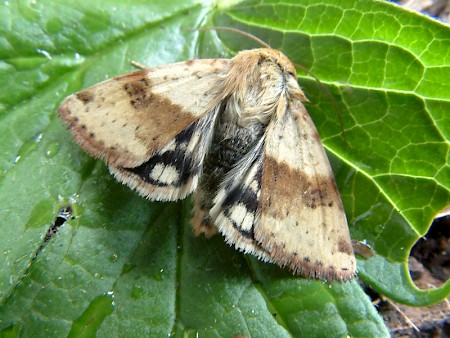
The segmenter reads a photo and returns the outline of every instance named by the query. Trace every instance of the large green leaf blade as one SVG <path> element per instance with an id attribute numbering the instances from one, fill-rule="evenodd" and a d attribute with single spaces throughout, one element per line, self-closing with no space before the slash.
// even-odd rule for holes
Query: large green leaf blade
<path id="1" fill-rule="evenodd" d="M 0 154 L 1 175 L 0 196 L 2 271 L 0 275 L 0 328 L 6 333 L 60 335 L 163 335 L 210 336 L 255 335 L 276 336 L 323 335 L 384 336 L 386 331 L 369 300 L 356 283 L 326 285 L 321 282 L 299 279 L 276 267 L 249 259 L 226 245 L 219 236 L 209 240 L 192 237 L 189 224 L 190 204 L 149 203 L 113 180 L 102 163 L 92 160 L 73 143 L 54 113 L 64 96 L 112 76 L 131 71 L 131 59 L 150 66 L 193 58 L 222 56 L 249 46 L 248 40 L 236 35 L 215 40 L 209 34 L 193 32 L 192 28 L 208 22 L 218 25 L 248 11 L 252 15 L 243 26 L 286 53 L 290 58 L 309 67 L 326 82 L 344 110 L 343 117 L 351 153 L 345 147 L 336 115 L 330 102 L 313 81 L 302 79 L 302 84 L 312 103 L 308 106 L 330 152 L 349 217 L 353 238 L 371 240 L 380 255 L 366 261 L 357 261 L 361 276 L 368 280 L 376 276 L 380 266 L 387 265 L 397 278 L 406 276 L 405 263 L 409 247 L 426 228 L 429 217 L 449 195 L 444 183 L 436 189 L 428 213 L 420 212 L 421 201 L 416 199 L 420 214 L 411 216 L 394 213 L 391 195 L 403 197 L 403 189 L 385 192 L 382 188 L 383 173 L 389 172 L 392 154 L 381 146 L 373 151 L 371 159 L 363 142 L 376 134 L 372 113 L 363 121 L 365 108 L 380 97 L 394 95 L 393 90 L 375 90 L 373 94 L 364 86 L 348 82 L 352 75 L 353 63 L 347 60 L 349 39 L 344 33 L 336 42 L 332 36 L 320 36 L 322 31 L 335 27 L 335 20 L 313 27 L 323 2 L 311 2 L 301 6 L 284 2 L 266 6 L 249 2 L 219 12 L 211 5 L 184 1 L 129 4 L 105 1 L 94 5 L 86 0 L 69 5 L 53 2 L 3 4 L 0 9 L 6 20 L 0 23 L 2 66 L 0 70 L 1 105 L 0 138 L 5 151 Z M 422 113 L 419 124 L 412 116 L 405 127 L 420 130 L 424 124 L 427 132 L 417 135 L 440 149 L 442 141 L 431 128 L 435 117 L 442 135 L 446 135 L 445 100 L 425 101 L 433 114 Z M 75 218 L 65 223 L 57 234 L 39 251 L 47 230 L 63 205 L 72 205 Z M 436 301 L 446 289 L 430 292 L 427 300 L 411 289 L 411 282 L 405 279 L 403 300 L 418 294 L 416 304 Z M 361 21 L 361 8 L 344 10 L 354 21 L 341 20 L 339 25 L 351 30 L 353 22 Z M 300 28 L 286 32 L 286 25 L 298 23 L 301 17 L 304 24 L 318 30 L 299 34 Z M 380 101 L 385 106 L 377 119 L 383 119 L 389 102 L 399 104 L 388 116 L 392 119 L 403 105 L 396 99 Z M 392 8 L 377 4 L 374 13 L 389 17 Z M 373 285 L 389 292 L 399 281 L 380 286 L 382 281 L 372 279 Z M 345 5 L 336 2 L 326 10 L 337 14 Z M 393 234 L 404 241 L 403 250 L 389 239 Z M 437 166 L 435 161 L 422 169 L 429 176 Z M 409 13 L 398 12 L 410 20 L 428 21 Z M 338 50 L 338 67 L 329 63 L 335 59 L 331 50 Z M 448 174 L 443 168 L 436 177 L 442 182 Z M 399 161 L 396 165 L 405 172 L 411 167 Z M 280 36 L 282 43 L 279 47 L 271 40 Z M 362 107 L 351 103 L 366 98 Z M 240 22 L 228 21 L 230 26 L 240 27 Z M 399 84 L 406 87 L 414 75 Z M 266 19 L 264 25 L 258 24 L 259 16 Z M 370 83 L 386 84 L 370 77 Z M 359 164 L 373 165 L 362 171 Z M 264 26 L 255 31 L 253 25 Z"/>
<path id="2" fill-rule="evenodd" d="M 251 1 L 240 4 L 217 18 L 217 25 L 235 27 L 251 32 L 287 54 L 294 61 L 307 67 L 329 86 L 341 109 L 345 135 L 341 133 L 337 114 L 319 86 L 307 78 L 300 81 L 311 102 L 307 107 L 320 132 L 325 146 L 336 158 L 335 171 L 350 224 L 352 239 L 367 240 L 379 254 L 371 259 L 358 261 L 359 276 L 373 287 L 395 299 L 412 305 L 423 306 L 440 300 L 450 293 L 450 282 L 438 289 L 423 291 L 417 289 L 410 279 L 407 264 L 410 249 L 421 236 L 425 235 L 434 217 L 450 203 L 450 181 L 448 157 L 448 111 L 450 99 L 450 91 L 444 89 L 449 85 L 450 57 L 448 51 L 450 36 L 449 27 L 387 3 L 354 1 L 340 2 L 331 0 L 319 2 Z M 229 33 L 223 33 L 223 40 L 235 51 L 242 41 L 236 41 Z"/>

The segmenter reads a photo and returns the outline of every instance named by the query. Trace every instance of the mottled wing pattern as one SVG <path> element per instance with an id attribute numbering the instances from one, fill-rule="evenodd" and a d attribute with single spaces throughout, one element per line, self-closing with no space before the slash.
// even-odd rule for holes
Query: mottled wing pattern
<path id="1" fill-rule="evenodd" d="M 230 67 L 230 59 L 203 59 L 183 62 L 147 69 L 111 79 L 93 86 L 66 98 L 58 110 L 59 115 L 69 127 L 73 137 L 85 150 L 93 156 L 103 158 L 108 165 L 116 167 L 136 167 L 148 161 L 156 152 L 164 147 L 187 127 L 206 113 L 212 110 L 221 93 L 223 81 Z"/>
<path id="2" fill-rule="evenodd" d="M 269 252 L 272 259 L 281 266 L 287 266 L 298 274 L 318 278 L 347 280 L 354 277 L 356 265 L 344 210 L 329 162 L 314 125 L 302 102 L 295 100 L 291 100 L 285 114 L 269 124 L 266 134 L 264 153 L 264 162 L 262 170 L 259 223 L 254 230 L 256 240 L 265 251 Z"/>
<path id="3" fill-rule="evenodd" d="M 210 146 L 214 128 L 214 124 L 219 107 L 219 105 L 210 112 L 206 114 L 183 130 L 177 135 L 167 144 L 156 152 L 149 160 L 136 167 L 130 168 L 118 167 L 110 166 L 110 170 L 118 180 L 137 190 L 142 195 L 151 199 L 162 200 L 167 201 L 181 199 L 185 197 L 193 191 L 197 186 L 199 178 L 201 174 L 203 164 L 203 160 Z"/>

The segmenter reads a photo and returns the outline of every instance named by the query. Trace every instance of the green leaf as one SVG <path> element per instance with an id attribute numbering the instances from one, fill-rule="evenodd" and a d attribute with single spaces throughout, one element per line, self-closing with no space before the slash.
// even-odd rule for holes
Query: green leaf
<path id="1" fill-rule="evenodd" d="M 0 168 L 0 328 L 3 335 L 82 336 L 184 336 L 387 336 L 387 331 L 368 298 L 356 282 L 327 284 L 293 276 L 288 272 L 246 256 L 227 246 L 219 235 L 209 240 L 192 236 L 189 221 L 192 207 L 189 200 L 177 203 L 154 203 L 143 199 L 111 178 L 102 162 L 91 159 L 73 141 L 54 113 L 64 96 L 111 77 L 132 71 L 131 60 L 152 66 L 199 57 L 230 57 L 239 50 L 257 46 L 250 39 L 228 32 L 208 32 L 192 30 L 205 26 L 229 26 L 253 33 L 315 73 L 330 90 L 342 111 L 345 139 L 331 101 L 318 84 L 306 75 L 299 79 L 311 102 L 308 107 L 331 157 L 354 239 L 367 240 L 378 253 L 368 260 L 358 259 L 359 278 L 393 298 L 413 305 L 426 305 L 443 299 L 450 291 L 450 283 L 436 290 L 418 291 L 409 278 L 407 260 L 410 248 L 427 230 L 435 214 L 450 202 L 448 157 L 450 62 L 448 53 L 449 27 L 386 3 L 371 1 L 248 1 L 229 7 L 198 1 L 98 1 L 77 1 L 3 2 L 0 6 Z M 46 235 L 61 207 L 71 206 L 74 218 L 65 222 L 47 242 Z"/>

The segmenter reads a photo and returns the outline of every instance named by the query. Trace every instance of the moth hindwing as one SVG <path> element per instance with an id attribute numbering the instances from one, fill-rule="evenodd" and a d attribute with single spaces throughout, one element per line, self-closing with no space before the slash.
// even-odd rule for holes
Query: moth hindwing
<path id="1" fill-rule="evenodd" d="M 181 199 L 194 192 L 195 214 L 192 223 L 195 233 L 213 234 L 218 230 L 225 238 L 226 242 L 240 250 L 281 266 L 286 266 L 299 275 L 325 279 L 348 280 L 354 276 L 356 265 L 345 214 L 329 163 L 316 129 L 302 102 L 306 100 L 297 82 L 295 68 L 286 56 L 277 50 L 263 48 L 239 52 L 233 59 L 200 59 L 141 70 L 100 83 L 66 98 L 58 110 L 59 115 L 68 126 L 73 137 L 90 155 L 103 159 L 117 179 L 135 189 L 142 195 L 150 199 L 171 201 Z"/>

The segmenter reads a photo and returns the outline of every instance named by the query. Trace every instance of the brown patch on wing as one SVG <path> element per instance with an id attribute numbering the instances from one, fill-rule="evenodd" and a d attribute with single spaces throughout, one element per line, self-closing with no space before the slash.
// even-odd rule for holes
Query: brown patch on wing
<path id="1" fill-rule="evenodd" d="M 141 120 L 136 123 L 139 130 L 136 130 L 136 136 L 140 138 L 143 143 L 149 143 L 149 155 L 166 144 L 170 140 L 183 129 L 196 120 L 196 117 L 184 110 L 182 106 L 173 103 L 162 95 L 152 93 L 152 84 L 149 78 L 142 77 L 125 83 L 124 88 L 128 95 L 130 104 L 138 113 L 134 115 Z M 149 135 L 151 141 L 149 142 Z"/>
<path id="2" fill-rule="evenodd" d="M 340 238 L 338 241 L 338 251 L 349 255 L 353 255 L 354 253 L 352 245 L 344 238 Z"/>
<path id="3" fill-rule="evenodd" d="M 320 207 L 331 208 L 334 204 L 334 202 L 340 198 L 333 178 L 328 176 L 322 176 L 310 177 L 283 162 L 279 162 L 274 158 L 267 156 L 264 162 L 262 186 L 271 187 L 270 194 L 264 194 L 261 199 L 261 210 L 265 213 L 277 218 L 282 219 L 287 215 L 288 210 L 286 206 L 291 204 L 300 206 L 304 205 L 312 209 Z M 342 204 L 338 203 L 338 204 L 342 211 Z"/>
<path id="4" fill-rule="evenodd" d="M 95 98 L 95 94 L 91 91 L 89 90 L 85 90 L 81 92 L 80 92 L 77 94 L 76 95 L 78 99 L 82 101 L 86 104 L 90 102 Z"/>

